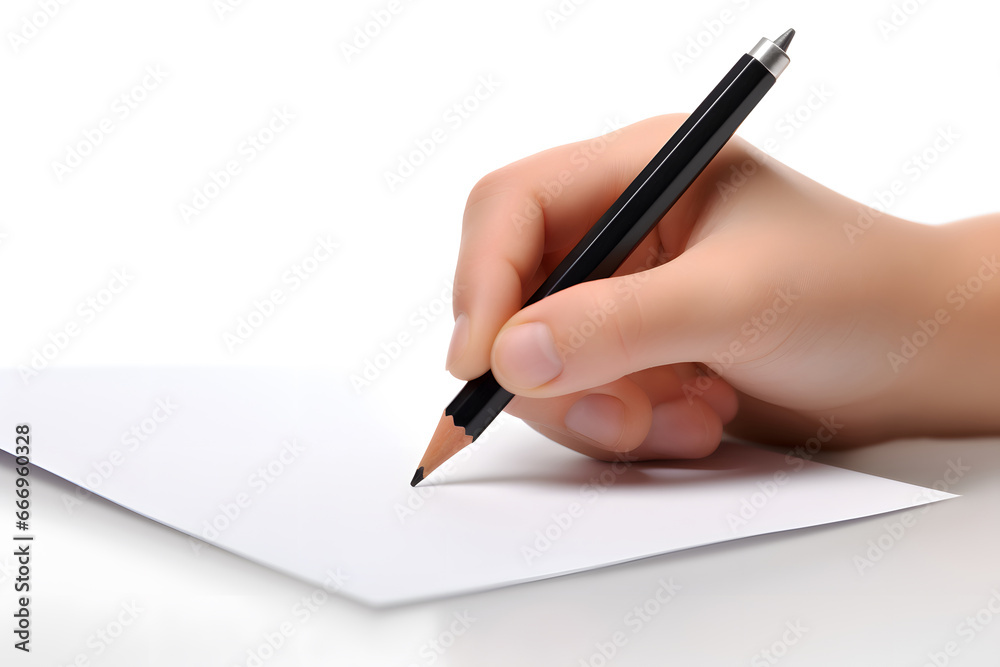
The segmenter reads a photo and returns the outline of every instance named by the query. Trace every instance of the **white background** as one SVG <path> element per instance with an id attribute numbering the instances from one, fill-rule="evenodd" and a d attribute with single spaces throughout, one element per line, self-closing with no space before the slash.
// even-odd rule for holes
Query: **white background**
<path id="1" fill-rule="evenodd" d="M 995 187 L 999 59 L 994 43 L 1000 8 L 987 2 L 639 2 L 400 2 L 384 28 L 369 24 L 390 2 L 307 2 L 49 2 L 7 1 L 2 12 L 0 215 L 0 366 L 48 365 L 225 363 L 334 369 L 347 385 L 403 333 L 409 341 L 361 392 L 374 403 L 397 406 L 393 420 L 413 433 L 416 457 L 456 383 L 440 378 L 451 323 L 449 290 L 465 197 L 481 175 L 521 157 L 657 114 L 690 110 L 756 40 L 795 27 L 791 65 L 739 132 L 757 145 L 773 139 L 777 158 L 843 194 L 871 204 L 898 178 L 906 191 L 888 206 L 894 215 L 938 223 L 1000 209 Z M 1000 653 L 1000 621 L 988 624 L 967 643 L 959 627 L 999 590 L 995 443 L 898 443 L 822 458 L 842 465 L 928 486 L 943 478 L 952 461 L 971 467 L 949 490 L 966 496 L 928 509 L 874 567 L 859 575 L 855 562 L 899 515 L 700 549 L 607 570 L 392 611 L 372 611 L 332 596 L 304 621 L 293 609 L 312 588 L 209 547 L 194 550 L 189 539 L 91 496 L 72 504 L 73 486 L 40 473 L 36 481 L 35 652 L 27 658 L 2 645 L 5 664 L 69 665 L 79 656 L 95 665 L 244 665 L 284 621 L 295 631 L 264 664 L 432 665 L 423 645 L 447 632 L 455 611 L 478 619 L 433 665 L 602 664 L 596 646 L 624 628 L 629 640 L 609 664 L 771 664 L 761 654 L 797 621 L 809 631 L 782 652 L 780 664 L 921 664 L 954 640 L 961 650 L 947 664 L 980 665 Z M 623 617 L 654 594 L 663 576 L 683 586 L 678 596 L 633 634 Z M 286 298 L 244 342 L 230 347 L 225 338 L 276 288 Z M 100 656 L 88 637 L 111 624 L 132 600 L 144 611 Z M 391 188 L 385 179 L 440 127 L 445 138 L 401 184 Z M 189 221 L 181 212 L 232 159 L 241 170 Z M 313 255 L 319 237 L 339 247 L 298 287 L 282 277 Z M 267 127 L 277 109 L 295 117 L 251 159 L 244 143 Z M 956 137 L 926 170 L 913 171 L 912 157 L 930 148 L 941 130 Z M 409 401 L 413 386 L 425 377 L 445 388 Z M 0 571 L 5 611 L 13 606 L 9 569 Z M 357 54 L 344 52 L 366 26 L 374 34 Z M 0 489 L 13 489 L 11 460 L 4 457 Z M 130 277 L 118 293 L 105 292 L 117 270 Z M 88 153 L 67 173 L 57 166 L 74 153 Z M 92 318 L 86 300 L 105 300 Z M 455 122 L 456 103 L 468 110 Z"/>

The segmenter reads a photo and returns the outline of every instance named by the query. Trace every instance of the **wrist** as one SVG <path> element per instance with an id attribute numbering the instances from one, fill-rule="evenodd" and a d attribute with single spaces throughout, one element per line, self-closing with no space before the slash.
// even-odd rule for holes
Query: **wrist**
<path id="1" fill-rule="evenodd" d="M 958 436 L 1000 433 L 1000 248 L 1000 216 L 993 215 L 934 227 L 907 223 L 905 233 L 912 241 L 912 247 L 900 252 L 902 265 L 889 263 L 901 272 L 890 279 L 897 282 L 901 317 L 891 319 L 898 330 L 890 336 L 885 360 L 892 375 L 883 425 L 890 437 L 919 435 Z"/>

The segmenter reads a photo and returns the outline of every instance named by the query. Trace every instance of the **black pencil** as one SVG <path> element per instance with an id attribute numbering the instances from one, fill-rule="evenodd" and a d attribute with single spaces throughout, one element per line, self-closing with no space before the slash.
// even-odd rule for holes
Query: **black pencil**
<path id="1" fill-rule="evenodd" d="M 741 58 L 610 207 L 527 301 L 525 307 L 561 290 L 586 281 L 610 277 L 680 197 L 720 150 L 774 83 L 790 60 L 785 52 L 794 35 L 794 30 L 788 30 L 775 40 L 761 39 L 755 47 Z M 445 410 L 411 483 L 414 487 L 434 470 L 479 436 L 514 396 L 498 384 L 490 370 L 483 375 L 468 382 Z"/>

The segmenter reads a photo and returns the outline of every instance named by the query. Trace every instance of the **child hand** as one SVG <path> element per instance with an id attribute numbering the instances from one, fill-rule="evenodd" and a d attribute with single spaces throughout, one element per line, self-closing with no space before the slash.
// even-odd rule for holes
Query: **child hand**
<path id="1" fill-rule="evenodd" d="M 989 258 L 999 245 L 996 219 L 941 227 L 924 226 L 874 211 L 815 183 L 734 137 L 612 278 L 576 285 L 521 310 L 522 304 L 684 120 L 674 114 L 641 122 L 599 139 L 555 148 L 519 161 L 486 176 L 474 188 L 467 203 L 455 283 L 456 326 L 446 366 L 458 378 L 469 380 L 491 368 L 500 384 L 517 395 L 506 409 L 553 439 L 582 453 L 608 460 L 625 451 L 637 459 L 701 457 L 717 448 L 725 424 L 732 433 L 773 443 L 800 444 L 810 437 L 837 444 L 866 442 L 905 435 L 990 431 L 997 428 L 988 395 L 999 396 L 996 380 L 973 381 L 956 365 L 975 351 L 993 351 L 977 361 L 1000 375 L 1000 362 L 989 331 L 998 324 L 1000 280 L 988 285 Z M 977 270 L 987 289 L 961 313 L 947 295 Z M 951 387 L 964 377 L 966 386 L 953 396 L 941 397 L 940 384 Z"/>

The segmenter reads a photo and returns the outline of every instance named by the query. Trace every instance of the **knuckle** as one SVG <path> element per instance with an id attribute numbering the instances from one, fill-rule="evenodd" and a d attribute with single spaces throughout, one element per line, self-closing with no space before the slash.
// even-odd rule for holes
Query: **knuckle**
<path id="1" fill-rule="evenodd" d="M 515 190 L 517 186 L 517 180 L 509 165 L 493 171 L 480 178 L 470 191 L 466 207 L 470 209 L 483 202 L 499 195 L 506 195 Z"/>

